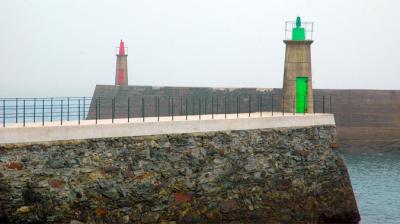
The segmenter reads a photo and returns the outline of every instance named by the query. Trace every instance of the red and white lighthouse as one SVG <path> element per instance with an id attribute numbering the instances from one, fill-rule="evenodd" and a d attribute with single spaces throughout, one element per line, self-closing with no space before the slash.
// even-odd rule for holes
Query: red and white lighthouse
<path id="1" fill-rule="evenodd" d="M 115 85 L 121 86 L 125 86 L 128 85 L 128 77 L 127 60 L 127 56 L 126 49 L 123 41 L 121 39 L 119 48 L 117 48 L 117 57 L 116 68 Z"/>

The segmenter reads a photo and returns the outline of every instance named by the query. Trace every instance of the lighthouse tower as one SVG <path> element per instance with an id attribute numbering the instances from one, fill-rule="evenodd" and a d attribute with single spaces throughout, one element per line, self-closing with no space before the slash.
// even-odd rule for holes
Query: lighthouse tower
<path id="1" fill-rule="evenodd" d="M 121 39 L 119 48 L 117 48 L 117 55 L 116 68 L 115 85 L 122 86 L 127 86 L 128 84 L 128 78 L 127 59 L 127 54 L 125 46 L 123 41 Z"/>
<path id="2" fill-rule="evenodd" d="M 313 102 L 312 77 L 311 54 L 311 45 L 313 42 L 312 37 L 313 27 L 313 23 L 310 22 L 302 23 L 300 17 L 297 17 L 296 22 L 286 22 L 285 42 L 286 46 L 283 87 L 282 106 L 284 112 L 289 113 L 313 113 Z"/>

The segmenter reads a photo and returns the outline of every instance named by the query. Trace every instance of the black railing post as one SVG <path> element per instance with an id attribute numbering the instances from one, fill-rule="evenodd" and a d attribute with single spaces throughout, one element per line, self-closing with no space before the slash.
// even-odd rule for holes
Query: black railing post
<path id="1" fill-rule="evenodd" d="M 51 111 L 50 116 L 50 120 L 52 123 L 53 119 L 53 98 L 51 98 L 51 109 L 50 113 Z"/>
<path id="2" fill-rule="evenodd" d="M 204 114 L 207 115 L 207 96 L 205 96 L 204 101 Z"/>
<path id="3" fill-rule="evenodd" d="M 16 123 L 18 123 L 18 98 L 16 98 L 16 108 L 15 106 L 16 110 L 15 112 L 16 116 Z"/>
<path id="4" fill-rule="evenodd" d="M 201 120 L 201 96 L 199 96 L 198 105 L 199 109 L 198 107 L 199 115 L 199 120 Z"/>
<path id="5" fill-rule="evenodd" d="M 236 101 L 236 110 L 237 118 L 239 118 L 239 99 L 240 101 L 239 96 L 235 97 L 237 98 Z"/>
<path id="6" fill-rule="evenodd" d="M 61 112 L 60 110 L 61 114 L 61 125 L 63 125 L 63 101 L 61 98 Z"/>
<path id="7" fill-rule="evenodd" d="M 248 113 L 249 111 L 249 117 L 251 117 L 251 95 L 249 95 L 249 100 L 248 103 L 249 101 L 248 107 L 249 105 L 248 111 L 249 109 Z"/>
<path id="8" fill-rule="evenodd" d="M 230 103 L 229 96 L 230 95 L 226 96 L 225 95 L 227 103 L 226 112 L 228 115 L 230 112 Z"/>
<path id="9" fill-rule="evenodd" d="M 181 94 L 180 99 L 180 116 L 184 115 L 183 114 L 183 97 Z"/>
<path id="10" fill-rule="evenodd" d="M 98 115 L 98 119 L 101 120 L 101 99 L 99 96 L 98 101 L 98 108 L 99 106 Z"/>
<path id="11" fill-rule="evenodd" d="M 78 99 L 78 123 L 80 126 L 80 106 L 81 102 L 80 104 L 80 99 Z"/>
<path id="12" fill-rule="evenodd" d="M 86 101 L 86 97 L 83 97 L 83 119 L 84 121 L 86 117 L 85 114 Z"/>
<path id="13" fill-rule="evenodd" d="M 42 126 L 44 126 L 44 114 L 45 106 L 44 105 L 45 101 L 43 98 L 42 103 Z"/>
<path id="14" fill-rule="evenodd" d="M 323 113 L 325 113 L 325 96 L 323 96 Z"/>
<path id="15" fill-rule="evenodd" d="M 160 120 L 160 100 L 158 95 L 157 97 L 157 118 L 159 122 Z"/>
<path id="16" fill-rule="evenodd" d="M 241 111 L 241 98 L 239 94 L 238 99 L 239 99 L 238 104 L 238 111 L 240 117 Z"/>
<path id="17" fill-rule="evenodd" d="M 185 104 L 185 108 L 186 120 L 188 120 L 188 98 L 186 95 Z"/>
<path id="18" fill-rule="evenodd" d="M 171 107 L 170 103 L 171 105 L 171 98 L 172 97 L 168 96 L 168 116 L 171 116 L 171 110 L 170 105 Z"/>
<path id="19" fill-rule="evenodd" d="M 211 99 L 212 97 L 211 101 L 212 99 L 211 105 L 212 103 L 211 107 L 212 119 L 214 119 L 214 97 L 212 94 Z"/>
<path id="20" fill-rule="evenodd" d="M 174 119 L 174 99 L 172 96 L 171 101 L 171 108 L 172 122 Z"/>
<path id="21" fill-rule="evenodd" d="M 145 104 L 144 106 L 145 102 L 144 97 L 142 97 L 142 114 L 143 122 L 145 122 Z"/>
<path id="22" fill-rule="evenodd" d="M 217 115 L 219 112 L 219 97 L 217 94 L 216 99 L 216 104 L 217 102 L 216 106 L 217 104 L 216 111 Z"/>
<path id="23" fill-rule="evenodd" d="M 115 96 L 112 100 L 112 123 L 114 123 L 115 113 Z"/>
<path id="24" fill-rule="evenodd" d="M 95 99 L 95 119 L 97 125 L 98 122 L 98 99 Z"/>
<path id="25" fill-rule="evenodd" d="M 157 114 L 158 102 L 158 96 L 155 96 L 154 99 L 154 117 L 157 118 Z"/>
<path id="26" fill-rule="evenodd" d="M 193 117 L 195 114 L 195 99 L 193 95 L 192 97 L 192 113 Z"/>
<path id="27" fill-rule="evenodd" d="M 67 121 L 71 120 L 70 119 L 70 99 L 68 96 L 67 101 Z"/>
<path id="28" fill-rule="evenodd" d="M 227 117 L 227 99 L 225 95 L 224 97 L 224 108 L 225 120 Z"/>
<path id="29" fill-rule="evenodd" d="M 130 123 L 130 97 L 128 97 L 128 106 L 127 111 L 128 109 L 127 113 L 128 123 Z"/>
<path id="30" fill-rule="evenodd" d="M 36 98 L 34 98 L 34 108 L 33 112 L 34 124 L 36 121 Z"/>
<path id="31" fill-rule="evenodd" d="M 272 106 L 271 110 L 272 108 L 272 116 L 274 116 L 274 96 L 272 93 L 271 102 L 271 108 Z"/>
<path id="32" fill-rule="evenodd" d="M 6 110 L 5 102 L 6 102 L 4 98 L 3 100 L 3 126 L 5 129 L 6 119 L 5 121 L 6 117 L 6 115 L 5 108 Z"/>
<path id="33" fill-rule="evenodd" d="M 25 128 L 25 120 L 26 122 L 25 117 L 25 108 L 26 110 L 25 105 L 25 99 L 23 99 L 23 125 Z"/>

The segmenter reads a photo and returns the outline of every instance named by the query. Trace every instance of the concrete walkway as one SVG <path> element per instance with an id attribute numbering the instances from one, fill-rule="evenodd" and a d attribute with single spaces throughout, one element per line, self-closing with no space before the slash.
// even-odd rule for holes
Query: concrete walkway
<path id="1" fill-rule="evenodd" d="M 268 128 L 289 127 L 324 125 L 335 125 L 333 114 L 288 114 L 265 112 L 261 113 L 249 113 L 235 114 L 219 114 L 214 116 L 210 115 L 181 116 L 169 117 L 153 117 L 139 118 L 130 119 L 128 124 L 128 119 L 114 119 L 114 123 L 111 119 L 98 120 L 96 125 L 96 120 L 82 120 L 79 125 L 77 121 L 73 121 L 63 122 L 62 126 L 60 121 L 56 122 L 46 122 L 43 127 L 41 123 L 26 123 L 24 128 L 23 124 L 9 124 L 4 128 L 0 128 L 0 144 L 11 143 L 17 143 L 38 142 L 64 140 L 72 140 L 98 138 L 112 137 L 139 136 L 163 134 L 169 134 L 188 133 L 218 131 L 243 130 Z"/>

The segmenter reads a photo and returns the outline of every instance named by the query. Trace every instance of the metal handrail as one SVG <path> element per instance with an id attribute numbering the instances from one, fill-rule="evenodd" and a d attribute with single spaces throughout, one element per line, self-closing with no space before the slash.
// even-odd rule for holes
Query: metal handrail
<path id="1" fill-rule="evenodd" d="M 159 122 L 161 117 L 169 117 L 172 122 L 176 116 L 185 116 L 185 120 L 190 116 L 197 115 L 199 120 L 209 114 L 213 120 L 216 114 L 223 114 L 226 119 L 228 114 L 234 114 L 238 119 L 240 114 L 247 113 L 250 118 L 254 113 L 258 113 L 262 116 L 269 113 L 272 117 L 280 112 L 284 116 L 290 113 L 295 115 L 299 114 L 296 110 L 296 103 L 309 102 L 304 104 L 309 105 L 311 99 L 292 96 L 284 96 L 265 93 L 244 95 L 234 94 L 185 95 L 171 96 L 149 96 L 137 95 L 115 98 L 117 97 L 60 97 L 38 98 L 0 98 L 0 121 L 5 128 L 8 124 L 22 124 L 22 126 L 32 123 L 40 123 L 57 122 L 63 125 L 67 122 L 75 121 L 80 124 L 82 120 L 100 120 L 111 119 L 113 123 L 115 119 L 126 118 L 128 123 L 139 117 L 145 123 L 147 117 L 156 117 Z M 313 95 L 312 108 L 306 108 L 302 114 L 310 113 L 332 113 L 332 97 L 323 95 Z M 290 108 L 285 108 L 285 104 L 288 104 Z"/>

